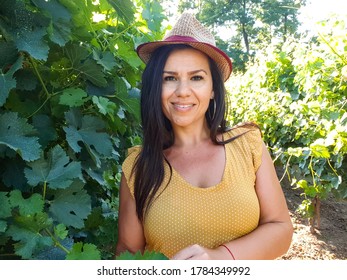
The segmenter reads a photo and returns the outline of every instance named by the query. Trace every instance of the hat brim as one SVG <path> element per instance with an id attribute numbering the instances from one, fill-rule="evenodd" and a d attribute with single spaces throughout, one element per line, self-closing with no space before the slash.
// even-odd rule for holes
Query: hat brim
<path id="1" fill-rule="evenodd" d="M 183 44 L 188 45 L 204 53 L 208 56 L 215 61 L 222 75 L 224 82 L 228 79 L 232 71 L 232 63 L 229 57 L 222 51 L 218 48 L 210 44 L 206 43 L 199 42 L 190 37 L 180 36 L 172 36 L 175 38 L 168 38 L 163 41 L 158 41 L 145 43 L 138 46 L 136 50 L 139 57 L 146 63 L 148 62 L 153 52 L 158 48 L 162 46 L 176 44 Z"/>

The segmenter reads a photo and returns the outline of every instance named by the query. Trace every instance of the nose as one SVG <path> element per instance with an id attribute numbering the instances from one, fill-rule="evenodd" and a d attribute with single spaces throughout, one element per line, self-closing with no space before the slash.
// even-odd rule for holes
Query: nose
<path id="1" fill-rule="evenodd" d="M 182 81 L 179 81 L 175 92 L 177 96 L 181 97 L 185 97 L 190 96 L 192 91 L 191 92 L 191 87 L 189 81 L 184 80 L 180 80 Z"/>

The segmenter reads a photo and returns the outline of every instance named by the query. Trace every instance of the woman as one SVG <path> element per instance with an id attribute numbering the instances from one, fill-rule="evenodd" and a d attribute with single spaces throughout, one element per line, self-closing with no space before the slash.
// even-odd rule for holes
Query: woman
<path id="1" fill-rule="evenodd" d="M 261 138 L 260 132 L 256 125 L 248 124 L 241 125 L 228 130 L 225 121 L 225 92 L 224 83 L 230 75 L 232 67 L 229 57 L 215 46 L 214 37 L 190 13 L 184 13 L 164 40 L 140 45 L 137 50 L 139 55 L 147 64 L 142 78 L 141 109 L 143 136 L 143 146 L 131 148 L 124 163 L 120 191 L 120 199 L 117 254 L 127 250 L 133 252 L 148 250 L 160 252 L 172 259 L 274 259 L 285 253 L 289 247 L 292 235 L 292 226 L 284 196 L 277 178 L 271 158 Z"/>

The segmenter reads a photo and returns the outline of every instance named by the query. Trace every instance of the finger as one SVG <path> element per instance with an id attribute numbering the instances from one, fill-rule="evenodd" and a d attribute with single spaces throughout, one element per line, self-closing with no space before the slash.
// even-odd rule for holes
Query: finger
<path id="1" fill-rule="evenodd" d="M 193 245 L 188 247 L 187 247 L 178 252 L 174 255 L 172 259 L 177 260 L 186 260 L 191 259 L 198 254 L 198 253 L 201 249 L 201 246 L 197 245 Z"/>

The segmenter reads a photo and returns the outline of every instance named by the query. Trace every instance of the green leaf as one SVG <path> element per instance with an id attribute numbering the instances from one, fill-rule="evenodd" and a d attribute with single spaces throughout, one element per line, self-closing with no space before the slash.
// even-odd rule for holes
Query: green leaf
<path id="1" fill-rule="evenodd" d="M 94 61 L 90 59 L 87 59 L 87 60 L 76 67 L 76 70 L 80 72 L 85 78 L 97 86 L 104 87 L 107 85 L 107 82 L 104 75 L 102 71 L 102 67 L 99 65 Z"/>
<path id="2" fill-rule="evenodd" d="M 36 129 L 38 132 L 39 138 L 39 142 L 44 148 L 51 141 L 52 141 L 56 140 L 58 136 L 56 131 L 54 127 L 53 119 L 49 116 L 47 115 L 36 115 L 34 116 L 33 117 L 33 125 Z"/>
<path id="3" fill-rule="evenodd" d="M 58 225 L 54 227 L 54 232 L 57 237 L 63 240 L 64 239 L 67 237 L 68 233 L 68 231 L 65 225 L 63 224 L 58 224 Z"/>
<path id="4" fill-rule="evenodd" d="M 10 42 L 0 41 L 0 69 L 2 69 L 6 66 L 13 63 L 17 60 L 18 56 L 18 52 L 13 42 Z"/>
<path id="5" fill-rule="evenodd" d="M 118 100 L 122 102 L 123 106 L 125 107 L 127 111 L 134 115 L 137 120 L 140 120 L 140 100 L 137 98 L 130 97 L 127 92 L 124 92 L 120 91 L 122 92 L 117 92 L 117 94 L 115 96 Z"/>
<path id="6" fill-rule="evenodd" d="M 12 4 L 10 9 L 6 8 L 6 14 L 9 26 L 6 28 L 8 32 L 11 36 L 16 46 L 19 51 L 24 51 L 28 53 L 33 57 L 40 60 L 47 60 L 49 48 L 44 38 L 47 33 L 46 29 L 49 24 L 49 20 L 44 16 L 41 13 L 33 12 L 26 8 L 26 4 L 22 1 L 16 1 Z"/>
<path id="7" fill-rule="evenodd" d="M 104 132 L 98 132 L 104 129 L 105 125 L 103 121 L 93 116 L 86 115 L 81 118 L 80 114 L 75 112 L 69 111 L 71 112 L 66 113 L 66 117 L 67 123 L 71 125 L 68 127 L 64 127 L 64 131 L 66 132 L 66 138 L 68 142 L 70 147 L 77 153 L 81 152 L 81 147 L 78 143 L 82 143 L 86 148 L 89 153 L 98 166 L 100 166 L 100 156 L 105 157 L 112 157 L 113 148 L 112 143 L 108 134 Z"/>
<path id="8" fill-rule="evenodd" d="M 100 252 L 94 244 L 83 244 L 82 242 L 78 242 L 73 245 L 71 252 L 67 254 L 66 259 L 69 260 L 100 260 L 101 256 Z"/>
<path id="9" fill-rule="evenodd" d="M 98 108 L 100 113 L 104 115 L 110 114 L 108 115 L 113 116 L 115 113 L 116 108 L 117 110 L 117 105 L 113 102 L 111 102 L 108 98 L 102 97 L 93 96 L 92 100 L 95 105 L 97 105 Z"/>
<path id="10" fill-rule="evenodd" d="M 134 19 L 134 12 L 135 8 L 133 4 L 130 0 L 108 0 L 108 1 L 116 11 L 119 16 L 126 22 L 129 23 L 133 21 Z"/>
<path id="11" fill-rule="evenodd" d="M 48 228 L 52 225 L 52 221 L 46 213 L 40 213 L 32 216 L 20 216 L 16 218 L 16 225 L 11 225 L 6 233 L 6 235 L 10 236 L 14 241 L 20 241 L 14 244 L 16 254 L 26 259 L 30 259 L 33 254 L 38 251 L 47 246 L 53 246 L 53 241 L 51 237 L 45 236 L 42 234 L 42 230 Z"/>
<path id="12" fill-rule="evenodd" d="M 37 0 L 33 0 L 33 2 L 36 6 L 45 11 L 47 16 L 51 17 L 53 22 L 53 28 L 49 32 L 51 40 L 61 46 L 64 46 L 69 39 L 71 31 L 70 25 L 70 21 L 71 17 L 70 12 L 62 5 L 59 2 L 55 1 Z"/>
<path id="13" fill-rule="evenodd" d="M 9 201 L 9 199 L 6 192 L 0 192 L 0 206 L 1 204 L 0 211 L 0 218 L 6 218 L 11 217 L 12 213 L 11 212 L 11 205 Z"/>
<path id="14" fill-rule="evenodd" d="M 48 57 L 49 48 L 46 42 L 45 42 L 43 38 L 47 33 L 48 32 L 44 29 L 37 29 L 33 32 L 29 31 L 29 27 L 24 26 L 23 28 L 19 29 L 18 35 L 16 36 L 15 40 L 14 40 L 19 51 L 24 51 L 29 53 L 33 58 L 46 61 Z"/>
<path id="15" fill-rule="evenodd" d="M 27 120 L 23 118 L 19 118 L 17 113 L 12 112 L 8 112 L 0 115 L 0 145 L 5 145 L 11 149 L 15 151 L 26 161 L 32 161 L 40 157 L 40 146 L 38 142 L 38 138 L 31 136 L 35 131 L 31 125 L 27 123 Z"/>
<path id="16" fill-rule="evenodd" d="M 117 51 L 118 55 L 124 59 L 126 63 L 127 63 L 132 67 L 136 69 L 143 63 L 136 53 L 133 46 L 130 44 L 121 40 L 118 40 L 116 44 L 117 44 L 118 48 Z"/>
<path id="17" fill-rule="evenodd" d="M 87 93 L 83 90 L 79 88 L 69 88 L 65 90 L 64 90 L 61 96 L 60 95 L 60 100 L 59 104 L 66 105 L 70 107 L 77 107 L 83 105 L 86 101 Z"/>
<path id="18" fill-rule="evenodd" d="M 22 68 L 23 61 L 23 57 L 21 55 L 17 60 L 5 74 L 4 75 L 0 69 L 0 106 L 3 106 L 5 103 L 11 89 L 15 88 L 17 84 L 16 80 L 13 76 L 15 72 L 21 68 Z"/>
<path id="19" fill-rule="evenodd" d="M 139 251 L 134 254 L 130 253 L 131 252 L 127 251 L 122 253 L 117 257 L 116 256 L 116 260 L 168 260 L 168 259 L 164 254 L 156 252 L 150 251 L 145 251 L 143 254 Z"/>
<path id="20" fill-rule="evenodd" d="M 311 144 L 310 147 L 311 150 L 313 155 L 316 157 L 321 158 L 330 158 L 330 154 L 328 148 L 322 145 L 318 144 Z"/>
<path id="21" fill-rule="evenodd" d="M 12 208 L 19 207 L 19 212 L 21 216 L 33 215 L 37 213 L 39 213 L 43 211 L 44 203 L 43 199 L 41 195 L 37 193 L 35 193 L 30 197 L 26 199 L 23 198 L 22 194 L 19 190 L 15 190 L 10 193 L 10 201 Z"/>
<path id="22" fill-rule="evenodd" d="M 75 181 L 70 187 L 63 190 L 57 190 L 53 192 L 54 198 L 49 205 L 51 205 L 49 209 L 53 216 L 61 223 L 67 226 L 71 226 L 77 228 L 83 228 L 84 224 L 84 219 L 86 219 L 91 212 L 91 198 L 83 188 L 83 184 L 79 181 Z"/>
<path id="23" fill-rule="evenodd" d="M 9 188 L 19 189 L 23 191 L 28 191 L 28 188 L 27 181 L 24 174 L 24 168 L 26 167 L 25 163 L 21 158 L 15 157 L 16 158 L 7 159 L 3 166 L 3 173 L 1 174 L 0 175 L 2 178 L 3 183 Z"/>
<path id="24" fill-rule="evenodd" d="M 2 220 L 0 220 L 0 233 L 4 233 L 6 231 L 7 227 L 7 222 Z"/>
<path id="25" fill-rule="evenodd" d="M 302 152 L 302 148 L 296 147 L 298 148 L 293 148 L 289 147 L 287 151 L 288 155 L 295 156 L 295 157 L 299 157 L 301 156 L 303 151 Z"/>
<path id="26" fill-rule="evenodd" d="M 93 57 L 96 61 L 99 64 L 104 67 L 104 69 L 109 71 L 113 69 L 117 64 L 115 59 L 112 53 L 108 51 L 98 53 L 97 51 L 93 50 Z"/>
<path id="27" fill-rule="evenodd" d="M 16 89 L 22 90 L 31 91 L 35 89 L 38 83 L 38 81 L 36 77 L 32 71 L 28 69 L 22 69 L 18 71 L 17 71 L 14 76 L 17 82 Z"/>
<path id="28" fill-rule="evenodd" d="M 95 85 L 101 87 L 107 86 L 107 82 L 104 75 L 102 70 L 102 66 L 98 65 L 97 62 L 89 58 L 88 59 L 89 53 L 90 54 L 88 50 L 83 47 L 75 45 L 68 44 L 64 49 L 75 71 L 76 71 L 89 81 Z"/>
<path id="29" fill-rule="evenodd" d="M 40 159 L 28 164 L 29 168 L 25 168 L 25 175 L 28 180 L 28 184 L 32 186 L 36 186 L 41 183 L 42 184 L 47 183 L 49 188 L 54 189 L 63 189 L 69 187 L 72 183 L 75 178 L 79 178 L 82 182 L 83 180 L 81 169 L 81 164 L 78 162 L 70 162 L 69 158 L 61 147 L 57 145 L 48 152 L 47 159 L 43 158 Z"/>

